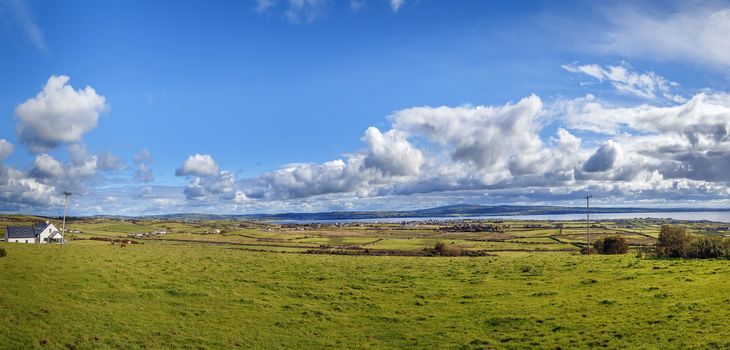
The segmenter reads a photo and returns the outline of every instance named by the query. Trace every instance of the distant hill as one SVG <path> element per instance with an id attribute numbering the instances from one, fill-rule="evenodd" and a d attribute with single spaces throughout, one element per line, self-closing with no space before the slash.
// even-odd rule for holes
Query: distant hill
<path id="1" fill-rule="evenodd" d="M 523 206 L 501 205 L 495 206 L 458 204 L 433 208 L 405 211 L 353 211 L 302 213 L 258 214 L 225 215 L 190 213 L 183 213 L 145 216 L 139 218 L 146 218 L 174 220 L 261 220 L 284 221 L 288 220 L 301 221 L 324 220 L 346 220 L 392 218 L 460 217 L 473 216 L 498 216 L 531 215 L 580 214 L 585 213 L 585 207 L 541 206 Z M 730 209 L 704 208 L 646 208 L 624 207 L 591 207 L 591 213 L 608 213 L 673 212 L 724 211 L 730 211 Z"/>

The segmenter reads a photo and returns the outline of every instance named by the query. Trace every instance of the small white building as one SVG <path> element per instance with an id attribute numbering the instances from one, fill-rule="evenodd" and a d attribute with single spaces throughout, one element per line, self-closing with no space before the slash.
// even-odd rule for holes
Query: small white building
<path id="1" fill-rule="evenodd" d="M 5 242 L 26 243 L 34 243 L 38 244 L 49 243 L 59 243 L 63 242 L 63 234 L 52 224 L 48 220 L 44 223 L 40 223 L 33 226 L 10 226 L 6 227 L 5 238 Z"/>

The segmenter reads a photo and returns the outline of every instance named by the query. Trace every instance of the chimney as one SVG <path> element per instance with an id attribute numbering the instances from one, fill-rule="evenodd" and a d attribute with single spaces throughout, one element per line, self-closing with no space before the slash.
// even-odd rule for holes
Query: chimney
<path id="1" fill-rule="evenodd" d="M 46 220 L 45 222 L 47 225 L 50 224 L 50 221 Z"/>

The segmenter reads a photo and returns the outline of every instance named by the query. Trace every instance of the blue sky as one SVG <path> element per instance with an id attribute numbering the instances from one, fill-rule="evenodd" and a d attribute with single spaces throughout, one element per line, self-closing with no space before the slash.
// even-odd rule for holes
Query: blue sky
<path id="1" fill-rule="evenodd" d="M 410 0 L 401 1 L 267 0 L 206 2 L 196 1 L 55 2 L 0 0 L 0 210 L 8 212 L 57 213 L 62 191 L 74 191 L 73 209 L 76 214 L 133 214 L 183 212 L 242 213 L 291 211 L 407 209 L 457 203 L 508 204 L 574 204 L 589 190 L 600 204 L 641 206 L 726 205 L 729 157 L 730 98 L 728 94 L 730 7 L 723 2 L 510 2 Z"/>

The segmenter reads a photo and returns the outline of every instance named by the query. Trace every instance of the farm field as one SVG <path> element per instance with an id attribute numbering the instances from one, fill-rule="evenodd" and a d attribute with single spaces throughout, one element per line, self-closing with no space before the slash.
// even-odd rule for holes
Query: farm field
<path id="1" fill-rule="evenodd" d="M 439 222 L 370 223 L 354 224 L 280 224 L 265 222 L 217 221 L 192 221 L 125 220 L 89 218 L 70 220 L 67 224 L 67 238 L 73 240 L 129 240 L 139 242 L 161 241 L 206 244 L 229 244 L 252 250 L 275 251 L 295 251 L 342 252 L 350 254 L 360 254 L 364 252 L 401 251 L 418 251 L 432 247 L 439 242 L 449 243 L 470 251 L 478 251 L 487 254 L 500 254 L 516 252 L 559 252 L 576 253 L 587 243 L 586 224 L 582 221 L 532 221 L 510 220 Z M 591 222 L 591 240 L 618 235 L 624 237 L 633 247 L 650 247 L 654 245 L 661 226 L 667 224 L 684 226 L 691 234 L 725 236 L 730 235 L 728 224 L 703 221 L 692 222 L 663 219 L 633 219 Z M 0 230 L 7 225 L 26 225 L 46 219 L 40 218 L 16 216 L 0 221 Z M 62 224 L 56 220 L 52 220 L 58 228 Z"/>
<path id="2" fill-rule="evenodd" d="M 79 231 L 66 246 L 0 243 L 8 254 L 0 259 L 0 342 L 3 348 L 50 348 L 73 349 L 121 348 L 177 348 L 200 349 L 239 348 L 420 348 L 489 349 L 568 348 L 730 349 L 730 278 L 730 263 L 726 260 L 683 260 L 639 258 L 634 254 L 603 256 L 578 254 L 585 223 L 565 222 L 562 235 L 552 222 L 503 222 L 511 226 L 503 232 L 449 232 L 454 228 L 431 224 L 377 224 L 347 227 L 231 222 L 124 222 L 93 219 L 69 222 L 68 229 Z M 421 251 L 437 242 L 452 242 L 467 249 L 487 252 L 488 256 L 462 257 L 335 255 L 327 252 L 378 250 Z M 634 245 L 651 245 L 662 222 L 640 221 L 630 223 L 600 222 L 592 230 L 596 237 L 622 231 Z M 723 234 L 722 223 L 680 223 L 696 234 Z M 130 239 L 129 234 L 158 230 L 166 234 Z M 39 218 L 15 218 L 0 223 L 31 222 Z M 136 244 L 103 241 L 99 239 L 133 240 Z"/>

